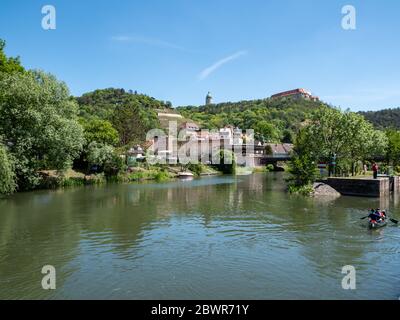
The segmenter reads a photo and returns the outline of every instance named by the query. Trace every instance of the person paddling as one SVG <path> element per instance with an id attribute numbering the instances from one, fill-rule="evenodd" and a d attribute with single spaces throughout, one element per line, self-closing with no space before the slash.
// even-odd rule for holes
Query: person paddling
<path id="1" fill-rule="evenodd" d="M 372 208 L 371 211 L 368 217 L 370 220 L 375 221 L 379 221 L 381 218 L 381 216 L 379 212 L 379 209 L 373 210 Z"/>

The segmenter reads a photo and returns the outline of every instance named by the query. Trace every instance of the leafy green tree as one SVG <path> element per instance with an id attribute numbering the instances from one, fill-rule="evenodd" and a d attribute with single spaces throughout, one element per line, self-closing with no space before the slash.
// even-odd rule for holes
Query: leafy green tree
<path id="1" fill-rule="evenodd" d="M 319 156 L 318 152 L 316 152 L 314 145 L 310 144 L 310 138 L 308 130 L 301 130 L 298 135 L 296 139 L 291 161 L 289 163 L 289 173 L 291 173 L 291 177 L 289 179 L 289 183 L 295 187 L 300 187 L 308 185 L 314 182 L 317 176 L 316 162 Z"/>
<path id="2" fill-rule="evenodd" d="M 31 189 L 37 186 L 40 181 L 38 171 L 52 169 L 60 170 L 68 168 L 79 154 L 84 143 L 83 130 L 77 120 L 77 107 L 75 102 L 70 98 L 68 89 L 64 83 L 57 81 L 54 76 L 38 71 L 30 71 L 25 73 L 16 73 L 6 74 L 0 78 L 0 133 L 4 138 L 5 143 L 9 145 L 9 152 L 13 157 L 15 164 L 16 181 L 19 190 Z"/>
<path id="3" fill-rule="evenodd" d="M 359 115 L 348 111 L 342 112 L 341 110 L 332 108 L 322 108 L 315 112 L 306 126 L 301 130 L 295 145 L 295 149 L 298 155 L 308 155 L 308 161 L 321 161 L 330 163 L 331 159 L 335 156 L 339 168 L 344 172 L 350 172 L 355 175 L 355 164 L 360 161 L 364 161 L 375 157 L 384 155 L 387 145 L 387 140 L 383 133 L 374 129 L 372 125 Z"/>
<path id="4" fill-rule="evenodd" d="M 0 74 L 1 72 L 5 73 L 24 72 L 25 70 L 21 64 L 20 61 L 19 57 L 14 58 L 12 57 L 8 57 L 6 56 L 4 51 L 6 44 L 5 40 L 0 39 Z"/>
<path id="5" fill-rule="evenodd" d="M 280 133 L 279 131 L 274 125 L 267 121 L 263 120 L 263 121 L 258 122 L 255 127 L 256 138 L 258 138 L 264 141 L 269 142 L 279 142 L 280 140 Z"/>
<path id="6" fill-rule="evenodd" d="M 146 134 L 150 129 L 158 128 L 159 124 L 157 114 L 152 110 L 145 110 L 138 101 L 132 100 L 120 105 L 116 106 L 112 119 L 112 123 L 118 132 L 120 137 L 120 146 L 126 146 L 130 144 L 137 144 L 141 143 L 145 140 Z"/>
<path id="7" fill-rule="evenodd" d="M 104 144 L 115 146 L 119 143 L 119 137 L 118 132 L 112 125 L 109 121 L 105 120 L 95 119 L 91 119 L 87 120 L 82 117 L 79 122 L 83 126 L 85 139 L 88 144 L 93 141 Z"/>
<path id="8" fill-rule="evenodd" d="M 16 188 L 15 180 L 15 176 L 14 172 L 13 163 L 9 157 L 6 151 L 6 149 L 1 143 L 0 146 L 0 194 L 10 194 L 14 192 Z"/>
<path id="9" fill-rule="evenodd" d="M 87 160 L 90 166 L 96 165 L 100 166 L 100 171 L 104 171 L 107 176 L 115 175 L 123 169 L 124 163 L 121 157 L 117 154 L 112 146 L 99 143 L 95 142 L 91 142 L 87 148 Z"/>
<path id="10" fill-rule="evenodd" d="M 289 180 L 294 186 L 299 187 L 305 186 L 311 184 L 316 180 L 317 174 L 316 163 L 313 158 L 309 155 L 305 154 L 298 154 L 296 153 L 293 157 L 289 164 L 289 172 L 292 176 Z"/>
<path id="11" fill-rule="evenodd" d="M 400 163 L 400 131 L 399 131 L 391 129 L 386 131 L 386 135 L 388 140 L 387 157 L 387 161 L 397 167 Z"/>

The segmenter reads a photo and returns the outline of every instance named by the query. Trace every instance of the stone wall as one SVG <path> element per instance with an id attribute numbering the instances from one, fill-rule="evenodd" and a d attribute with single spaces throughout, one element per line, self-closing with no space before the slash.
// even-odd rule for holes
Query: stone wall
<path id="1" fill-rule="evenodd" d="M 374 197 L 381 197 L 389 195 L 391 191 L 396 190 L 400 190 L 400 182 L 399 177 L 390 178 L 386 178 L 372 179 L 363 179 L 341 178 L 329 178 L 324 182 L 336 190 L 343 195 L 357 196 Z"/>

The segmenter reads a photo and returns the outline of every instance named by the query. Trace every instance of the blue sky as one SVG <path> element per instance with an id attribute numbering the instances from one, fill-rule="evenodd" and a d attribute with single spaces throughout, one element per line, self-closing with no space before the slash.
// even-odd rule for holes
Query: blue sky
<path id="1" fill-rule="evenodd" d="M 171 101 L 174 106 L 203 104 L 205 95 L 211 90 L 215 102 L 234 101 L 267 97 L 274 93 L 300 87 L 307 88 L 330 104 L 354 110 L 373 110 L 400 106 L 400 2 L 396 0 L 329 1 L 325 0 L 163 0 L 119 0 L 109 1 L 101 0 L 69 1 L 2 0 L 0 6 L 0 37 L 7 41 L 7 55 L 20 55 L 24 65 L 29 68 L 39 68 L 52 73 L 68 84 L 72 94 L 77 95 L 99 88 L 114 87 L 136 90 L 159 99 Z M 57 15 L 57 29 L 45 31 L 41 26 L 41 7 L 47 4 L 55 5 Z M 345 30 L 341 28 L 342 6 L 352 4 L 357 10 L 357 30 Z"/>

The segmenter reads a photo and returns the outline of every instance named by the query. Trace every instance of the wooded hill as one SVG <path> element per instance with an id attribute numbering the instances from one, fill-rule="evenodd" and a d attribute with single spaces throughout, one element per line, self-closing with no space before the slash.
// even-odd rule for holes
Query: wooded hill
<path id="1" fill-rule="evenodd" d="M 312 112 L 322 107 L 328 107 L 323 103 L 300 99 L 287 98 L 273 99 L 265 99 L 235 102 L 229 102 L 198 107 L 192 106 L 178 107 L 177 109 L 185 118 L 189 118 L 198 123 L 201 127 L 209 129 L 221 128 L 227 125 L 237 126 L 241 129 L 254 129 L 256 138 L 264 141 L 277 142 L 293 142 L 293 138 L 296 133 L 304 121 L 310 118 Z"/>
<path id="2" fill-rule="evenodd" d="M 384 130 L 387 129 L 396 129 L 396 130 L 400 129 L 400 108 L 394 108 L 392 109 L 387 109 L 376 111 L 360 112 L 358 113 L 362 115 L 369 121 L 378 129 Z"/>

